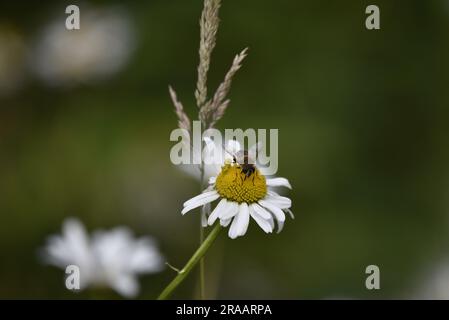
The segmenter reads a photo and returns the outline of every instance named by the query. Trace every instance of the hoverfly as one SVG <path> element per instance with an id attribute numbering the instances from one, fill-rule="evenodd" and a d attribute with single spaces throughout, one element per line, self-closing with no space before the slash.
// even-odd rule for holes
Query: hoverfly
<path id="1" fill-rule="evenodd" d="M 251 149 L 250 151 L 246 150 L 240 150 L 236 152 L 235 153 L 228 150 L 223 146 L 226 152 L 232 156 L 232 159 L 233 163 L 237 164 L 241 167 L 241 171 L 245 174 L 246 178 L 250 177 L 256 170 L 255 161 L 255 155 L 253 151 Z"/>

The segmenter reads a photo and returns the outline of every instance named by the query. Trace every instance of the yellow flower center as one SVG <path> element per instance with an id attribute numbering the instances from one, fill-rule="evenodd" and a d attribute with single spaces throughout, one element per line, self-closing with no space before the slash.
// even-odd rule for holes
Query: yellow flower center
<path id="1" fill-rule="evenodd" d="M 267 189 L 265 177 L 257 169 L 249 175 L 242 171 L 242 166 L 227 164 L 222 167 L 221 173 L 216 177 L 215 188 L 220 195 L 220 196 L 228 200 L 240 203 L 244 202 L 247 203 L 252 203 L 264 198 L 267 193 Z"/>

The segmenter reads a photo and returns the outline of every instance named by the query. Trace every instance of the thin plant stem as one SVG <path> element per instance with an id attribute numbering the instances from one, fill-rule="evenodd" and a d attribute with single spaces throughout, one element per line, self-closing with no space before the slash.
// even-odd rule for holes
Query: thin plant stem
<path id="1" fill-rule="evenodd" d="M 200 289 L 200 298 L 201 300 L 205 300 L 206 296 L 205 289 L 205 263 L 204 258 L 201 258 L 200 261 L 199 271 Z M 202 210 L 200 207 L 200 246 L 203 244 L 204 240 L 204 228 L 202 224 Z M 204 164 L 201 160 L 201 165 L 200 188 L 200 192 L 202 192 L 204 187 Z"/>
<path id="2" fill-rule="evenodd" d="M 157 300 L 164 300 L 170 297 L 174 290 L 182 283 L 185 278 L 191 271 L 195 266 L 203 257 L 212 244 L 216 239 L 222 228 L 220 224 L 217 222 L 215 226 L 205 239 L 200 246 L 192 256 L 184 267 L 180 271 L 177 275 L 168 285 L 162 292 L 159 296 Z"/>
<path id="3" fill-rule="evenodd" d="M 200 298 L 201 300 L 205 300 L 206 299 L 205 282 L 205 262 L 204 258 L 201 258 L 199 263 L 200 263 L 199 267 L 200 279 Z M 200 223 L 200 245 L 204 243 L 204 229 Z"/>

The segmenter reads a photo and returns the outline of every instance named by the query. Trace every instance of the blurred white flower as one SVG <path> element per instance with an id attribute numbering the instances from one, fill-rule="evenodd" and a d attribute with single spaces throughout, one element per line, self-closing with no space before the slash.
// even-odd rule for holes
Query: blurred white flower
<path id="1" fill-rule="evenodd" d="M 51 85 L 71 85 L 81 82 L 86 82 L 106 78 L 120 70 L 127 62 L 135 46 L 135 33 L 127 14 L 119 8 L 95 9 L 85 8 L 81 10 L 80 30 L 66 30 L 65 21 L 61 19 L 53 22 L 45 28 L 38 39 L 30 60 L 31 66 L 39 77 Z"/>
<path id="2" fill-rule="evenodd" d="M 245 235 L 249 225 L 250 217 L 267 233 L 272 233 L 276 221 L 279 233 L 282 229 L 285 221 L 285 212 L 292 214 L 290 210 L 291 200 L 278 194 L 271 189 L 275 187 L 286 187 L 292 189 L 290 184 L 286 178 L 266 178 L 262 171 L 254 165 L 248 167 L 248 159 L 256 159 L 255 155 L 258 145 L 253 146 L 248 152 L 245 159 L 236 159 L 237 155 L 244 154 L 239 143 L 231 140 L 227 142 L 226 149 L 232 160 L 224 156 L 224 163 L 213 177 L 209 178 L 209 187 L 199 195 L 185 202 L 181 213 L 184 214 L 196 208 L 208 206 L 213 202 L 220 199 L 218 204 L 208 217 L 207 224 L 213 225 L 218 218 L 222 226 L 230 226 L 228 236 L 233 239 Z"/>
<path id="3" fill-rule="evenodd" d="M 449 300 L 449 259 L 443 263 L 441 263 L 427 270 L 421 278 L 420 284 L 416 290 L 414 295 L 412 298 L 416 299 L 437 300 Z"/>
<path id="4" fill-rule="evenodd" d="M 107 286 L 113 289 L 124 297 L 135 297 L 139 291 L 138 274 L 159 272 L 163 267 L 162 257 L 151 239 L 147 237 L 134 239 L 131 231 L 124 227 L 119 227 L 109 231 L 96 231 L 90 238 L 83 225 L 78 220 L 71 218 L 64 221 L 62 229 L 62 235 L 54 235 L 49 238 L 43 252 L 43 258 L 48 263 L 65 269 L 69 265 L 77 265 L 80 270 L 80 290 L 90 286 L 103 287 Z"/>
<path id="5" fill-rule="evenodd" d="M 15 92 L 20 86 L 22 84 L 25 77 L 25 63 L 26 47 L 23 39 L 21 35 L 10 28 L 4 27 L 0 27 L 0 94 L 7 94 Z"/>

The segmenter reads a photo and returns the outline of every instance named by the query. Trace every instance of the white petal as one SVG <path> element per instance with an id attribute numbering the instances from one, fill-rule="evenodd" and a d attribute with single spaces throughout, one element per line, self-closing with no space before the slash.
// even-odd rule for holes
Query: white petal
<path id="1" fill-rule="evenodd" d="M 272 227 L 270 223 L 266 220 L 261 217 L 256 211 L 255 213 L 254 206 L 252 205 L 249 206 L 249 211 L 251 216 L 262 229 L 267 233 L 271 233 L 272 231 Z"/>
<path id="2" fill-rule="evenodd" d="M 216 220 L 219 216 L 221 212 L 227 208 L 227 201 L 226 199 L 222 199 L 214 209 L 210 215 L 207 222 L 209 226 L 210 225 L 213 225 Z"/>
<path id="3" fill-rule="evenodd" d="M 220 225 L 224 227 L 227 227 L 230 223 L 232 220 L 232 218 L 228 219 L 224 220 L 225 219 L 220 220 Z"/>
<path id="4" fill-rule="evenodd" d="M 95 263 L 90 244 L 90 239 L 86 232 L 85 228 L 79 220 L 73 218 L 69 218 L 64 221 L 62 235 L 48 237 L 47 246 L 41 251 L 41 256 L 45 262 L 65 269 L 68 265 L 73 264 L 77 265 L 84 276 L 82 278 L 80 282 L 81 289 L 84 289 L 92 280 Z"/>
<path id="5" fill-rule="evenodd" d="M 285 220 L 285 216 L 284 212 L 280 208 L 276 206 L 271 203 L 264 200 L 260 200 L 259 203 L 261 205 L 273 213 L 276 218 L 277 221 L 280 222 L 284 222 Z"/>
<path id="6" fill-rule="evenodd" d="M 237 215 L 235 216 L 230 228 L 228 234 L 231 239 L 234 239 L 239 236 L 243 236 L 246 232 L 249 224 L 249 209 L 247 203 L 243 203 L 239 205 L 239 211 Z"/>
<path id="7" fill-rule="evenodd" d="M 268 220 L 272 218 L 271 214 L 265 209 L 258 204 L 257 203 L 253 203 L 252 206 L 254 210 L 255 210 L 257 214 L 266 220 Z"/>
<path id="8" fill-rule="evenodd" d="M 282 231 L 284 224 L 284 222 L 278 221 L 278 226 L 277 233 L 280 233 Z"/>
<path id="9" fill-rule="evenodd" d="M 227 151 L 232 154 L 234 154 L 241 150 L 241 146 L 239 142 L 236 140 L 228 140 L 226 144 L 226 151 Z"/>
<path id="10" fill-rule="evenodd" d="M 221 141 L 219 142 L 213 140 L 209 137 L 204 137 L 204 139 L 206 146 L 203 151 L 204 175 L 206 180 L 213 176 L 215 176 L 219 173 L 224 162 L 223 155 L 223 151 L 221 145 Z"/>
<path id="11" fill-rule="evenodd" d="M 87 233 L 84 227 L 80 221 L 74 218 L 70 218 L 65 220 L 63 224 L 63 234 L 67 247 L 66 249 L 70 249 L 71 252 L 69 254 L 73 255 L 73 257 L 81 260 L 89 260 L 90 258 L 89 238 Z"/>
<path id="12" fill-rule="evenodd" d="M 222 211 L 221 212 L 218 217 L 221 219 L 225 220 L 229 219 L 233 217 L 237 214 L 239 210 L 239 206 L 237 202 L 229 201 L 227 203 L 227 207 Z"/>
<path id="13" fill-rule="evenodd" d="M 267 220 L 270 225 L 272 230 L 274 230 L 275 225 L 273 217 L 272 217 L 268 220 Z"/>
<path id="14" fill-rule="evenodd" d="M 214 177 L 210 177 L 208 183 L 212 185 L 215 184 L 216 180 L 216 176 L 212 176 Z"/>
<path id="15" fill-rule="evenodd" d="M 207 197 L 204 197 L 203 194 L 189 200 L 190 204 L 190 205 L 184 207 L 181 213 L 184 214 L 191 210 L 203 205 L 214 201 L 220 197 L 220 195 L 215 191 L 211 191 L 210 193 L 209 191 Z"/>
<path id="16" fill-rule="evenodd" d="M 209 185 L 203 192 L 204 193 L 205 192 L 209 192 L 214 190 L 214 186 L 213 185 Z"/>
<path id="17" fill-rule="evenodd" d="M 237 216 L 234 217 L 228 232 L 228 236 L 232 239 L 234 239 L 238 236 L 237 233 L 238 217 L 238 213 Z"/>
<path id="18" fill-rule="evenodd" d="M 208 197 L 217 193 L 214 189 L 213 191 L 204 192 L 198 195 L 193 198 L 190 199 L 183 204 L 184 208 L 185 207 L 189 206 L 202 199 Z"/>
<path id="19" fill-rule="evenodd" d="M 275 191 L 271 189 L 268 189 L 267 191 L 267 195 L 274 196 L 280 196 L 280 194 L 279 194 Z"/>
<path id="20" fill-rule="evenodd" d="M 273 176 L 272 168 L 269 168 L 271 167 L 265 165 L 258 162 L 257 161 L 256 165 L 261 174 L 266 177 L 266 180 L 272 179 L 271 176 Z"/>
<path id="21" fill-rule="evenodd" d="M 265 197 L 264 200 L 269 202 L 275 206 L 280 208 L 281 209 L 287 209 L 291 207 L 291 201 L 289 198 L 281 196 L 269 195 Z"/>
<path id="22" fill-rule="evenodd" d="M 129 298 L 135 297 L 138 294 L 139 290 L 139 285 L 137 281 L 134 276 L 128 275 L 119 275 L 118 277 L 112 280 L 111 287 L 124 297 Z"/>
<path id="23" fill-rule="evenodd" d="M 164 265 L 163 258 L 159 252 L 157 247 L 155 243 L 151 238 L 147 237 L 142 237 L 142 238 L 134 240 L 134 243 L 130 244 L 128 251 L 129 252 L 129 256 L 127 260 L 127 265 L 126 269 L 130 272 L 137 273 L 152 273 L 163 270 Z"/>
<path id="24" fill-rule="evenodd" d="M 215 145 L 216 145 L 212 139 L 208 136 L 206 136 L 203 138 L 203 142 L 204 141 L 207 148 L 210 149 L 215 149 Z"/>
<path id="25" fill-rule="evenodd" d="M 243 236 L 247 231 L 249 224 L 250 217 L 249 214 L 249 208 L 247 203 L 242 203 L 240 206 L 239 212 L 242 214 L 240 214 L 241 224 L 240 229 L 239 236 Z"/>
<path id="26" fill-rule="evenodd" d="M 208 181 L 209 178 L 215 176 L 216 176 L 220 173 L 222 165 L 223 165 L 223 161 L 219 162 L 218 163 L 218 159 L 217 162 L 210 164 L 205 164 L 204 167 L 204 181 Z"/>
<path id="27" fill-rule="evenodd" d="M 132 234 L 128 228 L 122 227 L 118 227 L 109 231 L 99 230 L 95 231 L 92 236 L 92 249 L 95 256 L 97 267 L 99 268 L 97 276 L 97 278 L 108 277 L 111 282 L 124 270 L 130 266 L 129 261 L 134 249 Z"/>
<path id="28" fill-rule="evenodd" d="M 251 159 L 255 160 L 257 157 L 257 153 L 259 153 L 262 149 L 263 146 L 262 141 L 259 141 L 259 142 L 251 146 L 248 151 L 248 157 Z"/>
<path id="29" fill-rule="evenodd" d="M 279 187 L 281 186 L 286 187 L 290 189 L 292 189 L 292 188 L 289 182 L 286 178 L 276 177 L 278 178 L 274 178 L 268 179 L 266 181 L 267 186 L 272 187 Z"/>
<path id="30" fill-rule="evenodd" d="M 284 209 L 284 211 L 288 212 L 291 218 L 294 219 L 295 219 L 295 217 L 293 213 L 290 209 Z"/>

